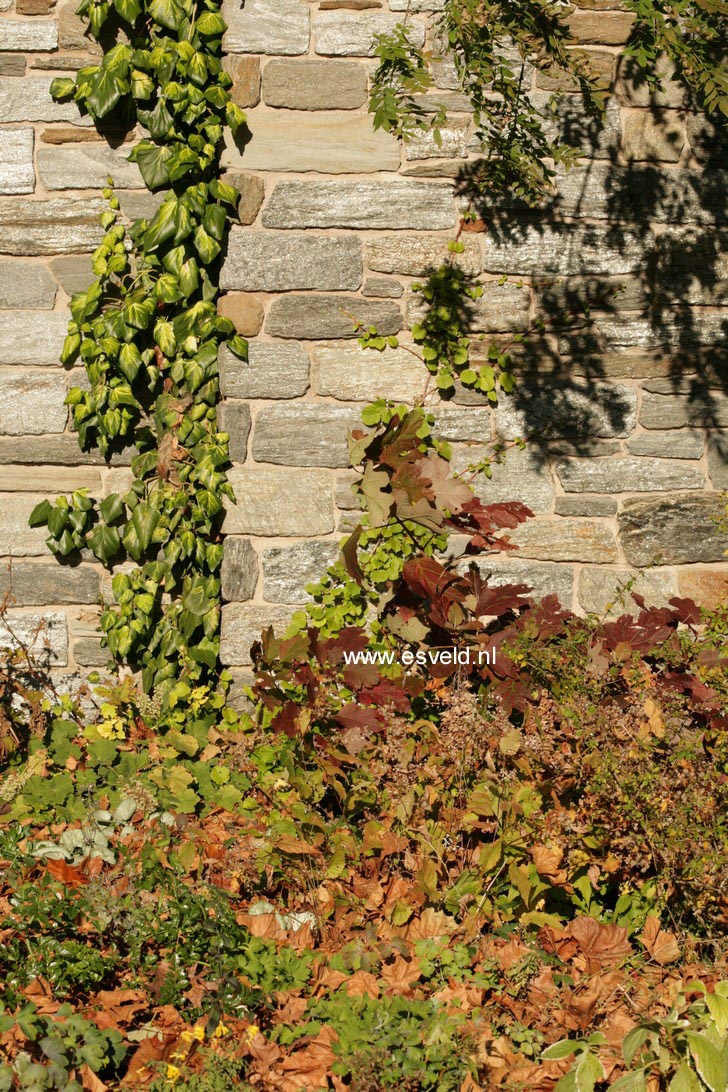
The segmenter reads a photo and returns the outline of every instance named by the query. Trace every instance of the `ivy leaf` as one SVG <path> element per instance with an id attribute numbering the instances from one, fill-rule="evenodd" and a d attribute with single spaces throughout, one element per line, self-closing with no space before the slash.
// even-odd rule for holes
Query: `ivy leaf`
<path id="1" fill-rule="evenodd" d="M 97 558 L 107 566 L 111 561 L 121 551 L 121 538 L 117 528 L 99 524 L 92 530 L 87 539 L 87 544 Z"/>
<path id="2" fill-rule="evenodd" d="M 200 34 L 206 36 L 221 36 L 228 27 L 224 20 L 219 14 L 212 12 L 204 12 L 195 23 L 195 30 Z"/>
<path id="3" fill-rule="evenodd" d="M 133 24 L 141 13 L 141 6 L 137 0 L 113 0 L 114 6 L 121 17 L 131 24 Z"/>
<path id="4" fill-rule="evenodd" d="M 137 163 L 145 183 L 150 190 L 154 191 L 169 183 L 170 179 L 169 168 L 169 162 L 173 155 L 172 151 L 167 145 L 156 146 L 148 141 L 142 141 L 130 152 L 129 160 Z"/>
<path id="5" fill-rule="evenodd" d="M 194 243 L 201 260 L 205 265 L 209 264 L 216 258 L 220 251 L 220 244 L 208 234 L 204 227 L 201 224 L 197 229 L 194 236 Z"/>
<path id="6" fill-rule="evenodd" d="M 176 339 L 173 326 L 171 322 L 164 320 L 158 320 L 155 325 L 154 330 L 154 337 L 162 352 L 167 357 L 171 357 L 175 354 L 177 347 Z"/>
<path id="7" fill-rule="evenodd" d="M 52 98 L 56 101 L 64 101 L 73 97 L 75 90 L 75 83 L 73 79 L 65 77 L 52 79 L 50 86 L 50 91 Z"/>
<path id="8" fill-rule="evenodd" d="M 122 97 L 123 83 L 110 64 L 104 63 L 100 68 L 98 74 L 91 84 L 91 92 L 87 98 L 87 103 L 95 118 L 102 118 L 115 107 Z"/>
<path id="9" fill-rule="evenodd" d="M 150 16 L 161 26 L 173 31 L 176 31 L 179 27 L 183 14 L 178 4 L 171 0 L 150 0 L 147 10 Z"/>
<path id="10" fill-rule="evenodd" d="M 146 329 L 154 314 L 155 308 L 154 301 L 150 299 L 140 301 L 136 301 L 127 305 L 124 312 L 124 317 L 127 324 L 139 329 Z"/>
<path id="11" fill-rule="evenodd" d="M 52 510 L 52 506 L 48 500 L 43 500 L 34 507 L 29 518 L 29 527 L 36 527 L 46 525 Z"/>
<path id="12" fill-rule="evenodd" d="M 228 348 L 235 356 L 244 361 L 248 361 L 248 343 L 246 339 L 239 335 L 235 335 L 226 342 Z"/>
<path id="13" fill-rule="evenodd" d="M 140 502 L 134 509 L 132 513 L 131 522 L 134 528 L 139 546 L 142 552 L 146 551 L 151 544 L 153 535 L 159 523 L 160 513 L 147 502 Z"/>
<path id="14" fill-rule="evenodd" d="M 110 524 L 122 516 L 125 510 L 125 505 L 120 495 L 116 493 L 111 493 L 99 504 L 99 511 L 105 523 Z"/>

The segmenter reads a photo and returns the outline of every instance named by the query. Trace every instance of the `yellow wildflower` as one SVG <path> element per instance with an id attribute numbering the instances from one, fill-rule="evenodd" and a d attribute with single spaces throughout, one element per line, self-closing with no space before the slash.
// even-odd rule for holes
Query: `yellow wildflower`
<path id="1" fill-rule="evenodd" d="M 246 1036 L 251 1043 L 256 1037 L 260 1032 L 260 1028 L 256 1025 L 253 1024 L 248 1026 L 246 1030 Z"/>
<path id="2" fill-rule="evenodd" d="M 213 1038 L 219 1038 L 223 1037 L 229 1033 L 230 1029 L 224 1023 L 220 1022 L 215 1029 L 213 1033 Z"/>
<path id="3" fill-rule="evenodd" d="M 193 1038 L 199 1042 L 203 1041 L 205 1037 L 204 1029 L 203 1025 L 196 1025 L 192 1033 Z"/>
<path id="4" fill-rule="evenodd" d="M 174 1083 L 180 1078 L 181 1074 L 181 1070 L 177 1066 L 169 1064 L 166 1070 L 166 1078 L 170 1081 Z"/>

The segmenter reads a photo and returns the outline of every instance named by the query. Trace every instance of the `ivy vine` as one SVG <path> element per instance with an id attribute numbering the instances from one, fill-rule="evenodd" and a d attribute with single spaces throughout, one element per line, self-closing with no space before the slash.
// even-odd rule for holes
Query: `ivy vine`
<path id="1" fill-rule="evenodd" d="M 100 615 L 105 644 L 114 658 L 141 668 L 144 688 L 162 695 L 181 677 L 202 685 L 217 677 L 220 629 L 222 540 L 219 526 L 224 497 L 234 497 L 227 477 L 228 437 L 217 430 L 218 350 L 223 341 L 243 359 L 248 346 L 216 309 L 220 255 L 240 194 L 218 178 L 225 125 L 237 131 L 246 117 L 230 98 L 231 80 L 221 66 L 221 40 L 226 27 L 215 0 L 86 0 L 79 9 L 95 38 L 111 35 L 115 42 L 98 63 L 80 69 L 75 78 L 54 79 L 51 89 L 56 100 L 74 100 L 96 123 L 104 119 L 143 126 L 145 134 L 130 153 L 150 191 L 161 191 L 162 201 L 154 214 L 125 228 L 111 184 L 104 194 L 110 204 L 101 221 L 106 234 L 93 256 L 94 283 L 74 298 L 61 362 L 68 365 L 81 360 L 88 383 L 71 389 L 67 398 L 82 449 L 96 448 L 105 456 L 133 446 L 131 487 L 98 503 L 84 490 L 35 507 L 30 524 L 48 526 L 48 547 L 63 559 L 86 549 L 115 573 L 111 581 L 115 602 Z"/>

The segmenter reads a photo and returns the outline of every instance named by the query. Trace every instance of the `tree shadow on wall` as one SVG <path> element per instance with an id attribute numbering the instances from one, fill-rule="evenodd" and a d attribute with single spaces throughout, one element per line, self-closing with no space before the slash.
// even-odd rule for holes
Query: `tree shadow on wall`
<path id="1" fill-rule="evenodd" d="M 604 124 L 586 116 L 578 96 L 563 96 L 555 122 L 560 140 L 583 148 L 583 165 L 559 175 L 556 196 L 536 212 L 514 202 L 481 194 L 479 161 L 465 163 L 456 181 L 457 193 L 483 219 L 484 274 L 530 277 L 535 288 L 536 324 L 516 365 L 518 382 L 506 414 L 512 439 L 515 420 L 529 441 L 529 450 L 540 463 L 555 452 L 590 456 L 606 450 L 603 441 L 627 436 L 635 426 L 635 392 L 620 381 L 634 377 L 654 395 L 682 396 L 686 423 L 698 428 L 728 427 L 724 397 L 728 392 L 728 310 L 717 309 L 728 304 L 728 227 L 726 211 L 728 153 L 725 124 L 717 128 L 698 113 L 683 114 L 697 167 L 677 166 L 684 138 L 682 124 L 674 125 L 675 112 L 654 104 L 630 116 L 643 131 L 621 134 L 616 100 L 611 98 Z M 728 432 L 718 432 L 712 440 L 718 459 L 728 463 Z M 627 162 L 623 153 L 639 139 L 642 146 L 636 162 Z M 673 161 L 657 168 L 658 157 Z"/>

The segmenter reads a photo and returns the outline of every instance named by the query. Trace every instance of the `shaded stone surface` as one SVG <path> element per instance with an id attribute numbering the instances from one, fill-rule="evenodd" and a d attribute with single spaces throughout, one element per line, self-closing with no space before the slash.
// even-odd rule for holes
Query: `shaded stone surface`
<path id="1" fill-rule="evenodd" d="M 56 291 L 56 284 L 49 270 L 44 266 L 33 262 L 13 260 L 0 260 L 0 309 L 20 309 L 27 308 L 50 309 L 54 306 Z"/>
<path id="2" fill-rule="evenodd" d="M 293 466 L 314 466 L 343 467 L 348 465 L 347 435 L 350 431 L 361 424 L 360 412 L 358 408 L 335 406 L 323 403 L 300 402 L 295 404 L 265 407 L 258 412 L 255 423 L 252 451 L 256 461 Z"/>
<path id="3" fill-rule="evenodd" d="M 726 537 L 717 524 L 724 514 L 725 507 L 718 494 L 702 493 L 685 493 L 657 499 L 630 499 L 624 502 L 619 518 L 620 535 L 627 561 L 634 566 L 647 566 L 654 563 L 671 564 L 722 561 L 726 547 Z"/>
<path id="4" fill-rule="evenodd" d="M 668 162 L 677 162 L 680 158 L 686 135 L 684 125 L 678 115 L 661 113 L 657 118 L 644 111 L 628 113 L 623 122 L 621 148 L 622 154 L 627 161 Z"/>
<path id="5" fill-rule="evenodd" d="M 283 537 L 327 535 L 334 530 L 333 498 L 333 482 L 330 474 L 323 470 L 299 469 L 293 475 L 289 469 L 277 467 L 257 467 L 253 468 L 233 468 L 228 475 L 237 499 L 235 505 L 227 501 L 223 528 L 226 534 L 259 535 Z"/>
<path id="6" fill-rule="evenodd" d="M 0 565 L 0 599 L 6 594 L 11 595 L 17 606 L 77 604 L 90 604 L 98 601 L 100 586 L 99 572 L 88 565 L 61 565 L 54 559 L 48 563 L 14 562 L 10 570 L 4 565 Z"/>
<path id="7" fill-rule="evenodd" d="M 728 396 L 719 390 L 709 391 L 705 394 L 698 389 L 694 397 L 677 393 L 668 393 L 666 388 L 664 393 L 647 390 L 643 393 L 640 415 L 640 422 L 646 429 L 678 429 L 686 426 L 728 428 Z"/>
<path id="8" fill-rule="evenodd" d="M 508 440 L 533 434 L 550 437 L 573 435 L 606 438 L 629 435 L 637 421 L 637 397 L 635 389 L 625 385 L 592 381 L 577 385 L 575 381 L 570 384 L 563 381 L 554 385 L 554 389 L 528 389 L 528 383 L 523 383 L 512 398 L 501 398 L 496 417 L 496 424 L 499 435 Z"/>
<path id="9" fill-rule="evenodd" d="M 269 310 L 265 328 L 269 335 L 285 338 L 317 339 L 353 338 L 359 336 L 358 324 L 365 327 L 376 326 L 381 335 L 396 334 L 402 327 L 402 315 L 395 303 L 369 300 L 362 297 L 341 295 L 327 295 L 318 293 L 309 295 L 288 294 L 273 300 Z"/>
<path id="10" fill-rule="evenodd" d="M 528 325 L 530 301 L 528 291 L 512 283 L 499 284 L 494 281 L 481 283 L 483 293 L 481 298 L 464 304 L 468 328 L 475 333 L 491 333 L 507 331 L 524 331 Z M 428 306 L 420 293 L 410 292 L 407 301 L 407 323 L 410 327 L 415 323 L 422 322 Z"/>
<path id="11" fill-rule="evenodd" d="M 328 236 L 305 232 L 265 233 L 233 229 L 230 233 L 227 256 L 221 272 L 221 288 L 226 289 L 239 289 L 247 291 L 334 290 L 355 290 L 360 287 L 362 279 L 361 241 L 354 235 Z"/>
<path id="12" fill-rule="evenodd" d="M 649 432 L 642 432 L 628 439 L 626 445 L 628 451 L 633 455 L 663 457 L 675 459 L 698 459 L 702 456 L 704 448 L 704 439 L 701 434 L 688 429 L 678 431 L 674 430 Z"/>
<path id="13" fill-rule="evenodd" d="M 362 181 L 326 180 L 322 181 L 284 181 L 277 184 L 263 212 L 263 225 L 270 228 L 348 227 L 358 229 L 403 229 L 442 230 L 454 227 L 456 211 L 451 186 L 412 181 Z"/>
<path id="14" fill-rule="evenodd" d="M 708 435 L 708 461 L 709 473 L 712 484 L 715 489 L 728 491 L 728 431 L 717 430 Z"/>
<path id="15" fill-rule="evenodd" d="M 703 489 L 706 484 L 703 473 L 699 467 L 688 464 L 684 461 L 648 457 L 617 456 L 601 459 L 577 459 L 558 462 L 556 471 L 565 491 L 605 493 L 672 491 L 678 489 Z"/>
<path id="16" fill-rule="evenodd" d="M 273 60 L 266 65 L 263 81 L 263 99 L 269 106 L 300 110 L 320 110 L 355 109 L 364 105 L 367 94 L 366 72 L 363 66 L 354 62 L 322 60 Z"/>
<path id="17" fill-rule="evenodd" d="M 228 534 L 225 540 L 223 560 L 221 570 L 222 598 L 226 601 L 242 602 L 250 599 L 254 596 L 258 577 L 258 559 L 254 548 L 248 539 Z"/>
<path id="18" fill-rule="evenodd" d="M 276 547 L 264 550 L 262 554 L 263 580 L 263 595 L 267 601 L 275 603 L 301 604 L 310 600 L 310 596 L 305 591 L 306 584 L 316 582 L 323 578 L 328 567 L 340 557 L 340 545 L 334 541 L 313 541 L 292 546 Z"/>
<path id="19" fill-rule="evenodd" d="M 523 225 L 511 233 L 504 233 L 500 239 L 494 231 L 487 233 L 483 241 L 483 267 L 487 272 L 532 275 L 557 274 L 561 275 L 592 274 L 614 275 L 631 273 L 640 269 L 644 262 L 645 244 L 638 234 L 627 230 L 610 232 L 597 227 L 571 225 Z"/>
<path id="20" fill-rule="evenodd" d="M 221 391 L 224 397 L 245 398 L 273 398 L 280 399 L 295 398 L 305 393 L 309 384 L 309 359 L 305 350 L 300 344 L 255 341 L 249 345 L 248 361 L 241 361 L 225 347 L 221 348 L 219 358 L 221 382 Z"/>

